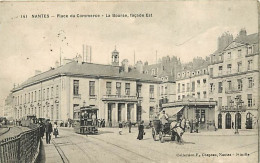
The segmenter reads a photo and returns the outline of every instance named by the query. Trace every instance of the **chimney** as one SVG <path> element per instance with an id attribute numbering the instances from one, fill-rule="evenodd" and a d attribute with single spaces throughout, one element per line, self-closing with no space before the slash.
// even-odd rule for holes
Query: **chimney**
<path id="1" fill-rule="evenodd" d="M 129 60 L 125 59 L 121 62 L 123 69 L 124 72 L 128 72 L 129 64 L 128 66 L 128 61 Z"/>
<path id="2" fill-rule="evenodd" d="M 81 64 L 83 63 L 83 59 L 81 55 L 80 54 L 77 58 L 77 62 Z"/>
<path id="3" fill-rule="evenodd" d="M 55 68 L 58 68 L 59 66 L 59 62 L 57 60 L 55 63 Z"/>
<path id="4" fill-rule="evenodd" d="M 35 76 L 40 74 L 42 72 L 39 70 L 35 70 Z"/>
<path id="5" fill-rule="evenodd" d="M 143 65 L 142 61 L 137 61 L 136 66 L 136 68 L 139 73 L 143 73 Z"/>

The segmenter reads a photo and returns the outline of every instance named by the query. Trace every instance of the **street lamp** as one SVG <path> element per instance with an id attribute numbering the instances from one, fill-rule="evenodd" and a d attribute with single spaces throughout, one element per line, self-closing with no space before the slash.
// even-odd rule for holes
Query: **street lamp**
<path id="1" fill-rule="evenodd" d="M 239 106 L 242 106 L 244 102 L 243 102 L 237 95 L 235 99 L 236 101 L 236 108 L 237 106 L 235 118 L 236 122 L 236 126 L 234 127 L 236 127 L 235 134 L 239 134 L 238 127 L 238 116 L 239 110 L 238 112 Z"/>

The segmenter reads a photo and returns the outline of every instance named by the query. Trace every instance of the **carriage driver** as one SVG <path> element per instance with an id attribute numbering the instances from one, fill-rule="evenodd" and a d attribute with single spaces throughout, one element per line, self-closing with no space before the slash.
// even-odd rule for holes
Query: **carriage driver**
<path id="1" fill-rule="evenodd" d="M 165 114 L 165 110 L 163 110 L 160 114 L 159 119 L 160 119 L 162 126 L 163 131 L 164 130 L 165 124 L 168 123 L 168 117 L 166 113 Z"/>

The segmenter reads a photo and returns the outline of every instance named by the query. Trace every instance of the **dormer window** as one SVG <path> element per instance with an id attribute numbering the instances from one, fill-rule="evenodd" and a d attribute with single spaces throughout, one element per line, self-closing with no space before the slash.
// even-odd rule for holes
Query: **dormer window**
<path id="1" fill-rule="evenodd" d="M 178 78 L 180 78 L 181 74 L 179 72 L 178 74 Z"/>
<path id="2" fill-rule="evenodd" d="M 231 52 L 228 52 L 227 57 L 229 59 L 231 59 Z"/>
<path id="3" fill-rule="evenodd" d="M 197 74 L 198 75 L 200 75 L 200 71 L 198 69 Z"/>
<path id="4" fill-rule="evenodd" d="M 185 72 L 183 72 L 182 75 L 182 77 L 185 77 Z"/>
<path id="5" fill-rule="evenodd" d="M 152 69 L 152 75 L 155 75 L 155 69 Z"/>
<path id="6" fill-rule="evenodd" d="M 165 77 L 165 81 L 168 81 L 168 77 Z"/>
<path id="7" fill-rule="evenodd" d="M 164 79 L 162 76 L 161 78 L 162 82 Z"/>
<path id="8" fill-rule="evenodd" d="M 192 72 L 192 76 L 195 76 L 195 72 Z"/>
<path id="9" fill-rule="evenodd" d="M 190 72 L 188 72 L 190 71 L 186 72 L 188 78 L 190 76 Z"/>

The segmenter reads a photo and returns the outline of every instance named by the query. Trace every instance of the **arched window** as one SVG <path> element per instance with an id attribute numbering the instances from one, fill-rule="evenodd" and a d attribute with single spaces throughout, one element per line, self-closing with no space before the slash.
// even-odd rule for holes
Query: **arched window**
<path id="1" fill-rule="evenodd" d="M 238 127 L 238 129 L 241 129 L 241 114 L 240 113 L 236 113 L 235 120 L 235 128 Z M 237 125 L 236 127 L 236 123 L 238 123 Z"/>
<path id="2" fill-rule="evenodd" d="M 221 129 L 222 129 L 222 114 L 220 112 L 218 115 L 218 128 Z"/>
<path id="3" fill-rule="evenodd" d="M 230 113 L 228 113 L 227 112 L 226 117 L 225 121 L 226 119 L 226 124 L 225 128 L 227 129 L 231 129 L 231 117 Z"/>
<path id="4" fill-rule="evenodd" d="M 253 116 L 249 111 L 246 116 L 246 129 L 252 129 L 252 118 Z"/>

